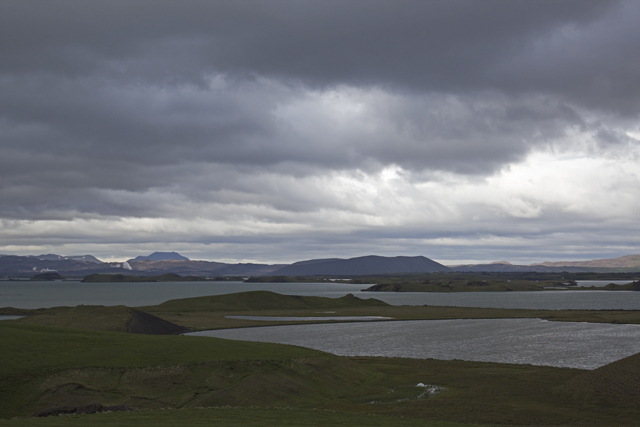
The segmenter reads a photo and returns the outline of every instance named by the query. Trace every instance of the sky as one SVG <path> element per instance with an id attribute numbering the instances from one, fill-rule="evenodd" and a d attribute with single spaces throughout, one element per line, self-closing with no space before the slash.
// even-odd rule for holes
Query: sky
<path id="1" fill-rule="evenodd" d="M 260 1 L 6 0 L 0 2 L 0 254 L 90 254 L 111 262 L 157 251 L 176 251 L 190 258 L 226 262 L 288 263 L 311 258 L 422 255 L 446 264 L 506 261 L 517 263 L 604 258 L 640 253 L 640 25 L 640 1 L 577 0 L 393 0 Z"/>

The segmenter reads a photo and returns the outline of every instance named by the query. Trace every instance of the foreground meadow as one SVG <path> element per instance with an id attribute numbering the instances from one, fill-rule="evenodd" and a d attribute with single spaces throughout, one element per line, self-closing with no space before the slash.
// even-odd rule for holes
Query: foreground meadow
<path id="1" fill-rule="evenodd" d="M 127 307 L 77 307 L 46 310 L 19 320 L 0 322 L 0 426 L 149 425 L 223 425 L 270 426 L 274 425 L 425 426 L 452 427 L 456 425 L 579 426 L 637 425 L 640 370 L 640 358 L 636 355 L 592 371 L 524 365 L 421 359 L 342 357 L 294 346 L 234 341 L 204 337 L 134 334 L 125 332 L 133 317 Z M 223 328 L 229 321 L 221 313 L 306 313 L 324 311 L 386 315 L 395 309 L 395 315 L 418 316 L 418 312 L 348 297 L 338 299 L 285 297 L 270 293 L 251 293 L 177 300 L 146 309 L 161 317 L 188 320 L 178 324 L 194 328 L 209 323 Z M 60 407 L 76 407 L 95 403 L 127 406 L 135 411 L 32 418 L 34 411 Z M 454 315 L 465 309 L 435 312 L 420 307 L 425 314 Z M 471 309 L 470 316 L 489 316 L 490 312 Z M 596 313 L 580 312 L 573 315 L 603 319 Z M 554 313 L 564 321 L 570 314 Z M 602 313 L 608 320 L 616 313 Z"/>

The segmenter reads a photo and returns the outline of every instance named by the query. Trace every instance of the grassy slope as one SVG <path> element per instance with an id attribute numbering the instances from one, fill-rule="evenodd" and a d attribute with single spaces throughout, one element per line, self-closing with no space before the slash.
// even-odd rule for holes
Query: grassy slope
<path id="1" fill-rule="evenodd" d="M 43 407 L 58 406 L 56 402 L 64 404 L 75 396 L 83 401 L 75 405 L 93 403 L 98 396 L 107 404 L 127 403 L 120 398 L 128 394 L 127 387 L 137 388 L 147 382 L 151 387 L 150 394 L 156 386 L 159 395 L 148 397 L 161 401 L 162 388 L 167 388 L 170 384 L 163 384 L 164 379 L 183 375 L 177 366 L 198 364 L 211 375 L 229 364 L 239 364 L 238 371 L 249 370 L 255 361 L 276 361 L 274 370 L 278 370 L 283 361 L 308 359 L 330 364 L 338 359 L 316 351 L 296 347 L 267 344 L 257 346 L 253 343 L 219 340 L 197 337 L 169 336 L 152 336 L 39 327 L 2 322 L 0 326 L 0 379 L 0 412 L 1 416 L 25 415 Z M 72 384 L 83 384 L 84 388 L 77 388 Z M 196 370 L 184 375 L 191 376 Z"/>
<path id="2" fill-rule="evenodd" d="M 592 371 L 588 371 L 574 378 L 559 388 L 560 392 L 571 395 L 587 403 L 605 405 L 611 407 L 636 407 L 640 399 L 640 354 L 636 354 L 604 366 Z"/>
<path id="3" fill-rule="evenodd" d="M 95 332 L 2 323 L 0 327 L 0 361 L 0 417 L 25 416 L 38 409 L 65 405 L 74 406 L 97 402 L 108 405 L 123 404 L 139 409 L 186 408 L 227 405 L 240 406 L 323 408 L 333 401 L 345 400 L 350 406 L 349 395 L 386 395 L 388 390 L 377 383 L 380 376 L 376 371 L 351 360 L 297 347 L 270 344 L 250 343 L 195 337 L 130 335 L 118 333 Z M 89 421 L 93 425 L 171 425 L 187 422 L 191 425 L 204 425 L 213 421 L 220 425 L 237 425 L 238 419 L 244 419 L 242 425 L 318 425 L 319 420 L 328 425 L 346 425 L 415 426 L 418 422 L 353 414 L 341 415 L 328 412 L 252 410 L 248 412 L 236 410 L 172 411 L 90 415 L 31 420 L 0 421 L 0 425 L 81 425 Z M 426 424 L 419 425 L 450 426 L 447 422 Z"/>
<path id="4" fill-rule="evenodd" d="M 180 408 L 219 406 L 272 408 L 291 407 L 299 410 L 266 415 L 257 409 L 243 425 L 275 426 L 280 418 L 290 420 L 290 425 L 318 425 L 309 411 L 315 408 L 355 414 L 336 418 L 354 421 L 343 425 L 369 425 L 365 414 L 467 423 L 523 425 L 634 425 L 639 415 L 636 405 L 615 408 L 595 402 L 586 406 L 563 386 L 588 373 L 582 370 L 475 362 L 376 358 L 344 358 L 298 347 L 222 340 L 202 337 L 149 336 L 52 328 L 1 322 L 0 332 L 0 417 L 26 415 L 38 409 L 64 405 L 74 406 L 91 403 L 122 404 L 141 409 Z M 233 416 L 214 411 L 163 411 L 144 413 L 59 417 L 53 421 L 28 421 L 34 425 L 73 425 L 76 419 L 99 420 L 107 425 L 152 425 L 156 416 L 165 419 L 165 425 L 186 423 L 194 425 L 220 419 L 222 423 L 233 424 Z M 419 382 L 445 387 L 446 391 L 433 397 L 420 397 L 421 389 L 414 387 Z M 376 417 L 384 422 L 379 425 L 411 425 Z M 19 421 L 4 425 L 30 425 Z"/>
<path id="5" fill-rule="evenodd" d="M 31 315 L 15 320 L 16 323 L 44 326 L 61 327 L 118 332 L 126 332 L 128 323 L 131 319 L 129 308 L 122 306 L 87 306 L 82 305 L 74 307 L 56 307 L 48 309 L 33 310 Z"/>

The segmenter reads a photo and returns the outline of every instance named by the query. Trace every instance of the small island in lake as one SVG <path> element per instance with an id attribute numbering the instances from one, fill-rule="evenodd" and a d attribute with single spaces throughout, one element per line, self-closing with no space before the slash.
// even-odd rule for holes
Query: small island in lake
<path id="1" fill-rule="evenodd" d="M 44 272 L 35 275 L 30 278 L 29 280 L 34 281 L 44 281 L 63 280 L 66 278 L 65 277 L 56 272 Z"/>

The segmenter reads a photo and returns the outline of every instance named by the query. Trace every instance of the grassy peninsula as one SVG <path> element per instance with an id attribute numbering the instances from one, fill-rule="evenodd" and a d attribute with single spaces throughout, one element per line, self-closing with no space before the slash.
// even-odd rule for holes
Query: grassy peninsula
<path id="1" fill-rule="evenodd" d="M 123 306 L 94 306 L 56 307 L 45 309 L 32 309 L 0 308 L 0 315 L 21 315 L 25 317 L 10 322 L 34 325 L 121 332 L 127 332 L 133 317 L 131 309 L 146 313 L 193 331 L 200 330 L 292 324 L 335 322 L 331 317 L 338 316 L 381 316 L 399 320 L 479 319 L 518 318 L 538 318 L 554 321 L 576 321 L 583 322 L 640 324 L 640 310 L 559 310 L 513 309 L 433 306 L 396 306 L 371 298 L 361 299 L 350 294 L 340 298 L 283 295 L 268 291 L 250 291 L 231 294 L 171 300 L 157 305 L 130 308 Z M 243 319 L 228 319 L 229 315 L 262 316 L 284 316 L 294 318 L 288 321 L 262 321 Z M 294 317 L 327 317 L 327 320 L 300 321 Z"/>

